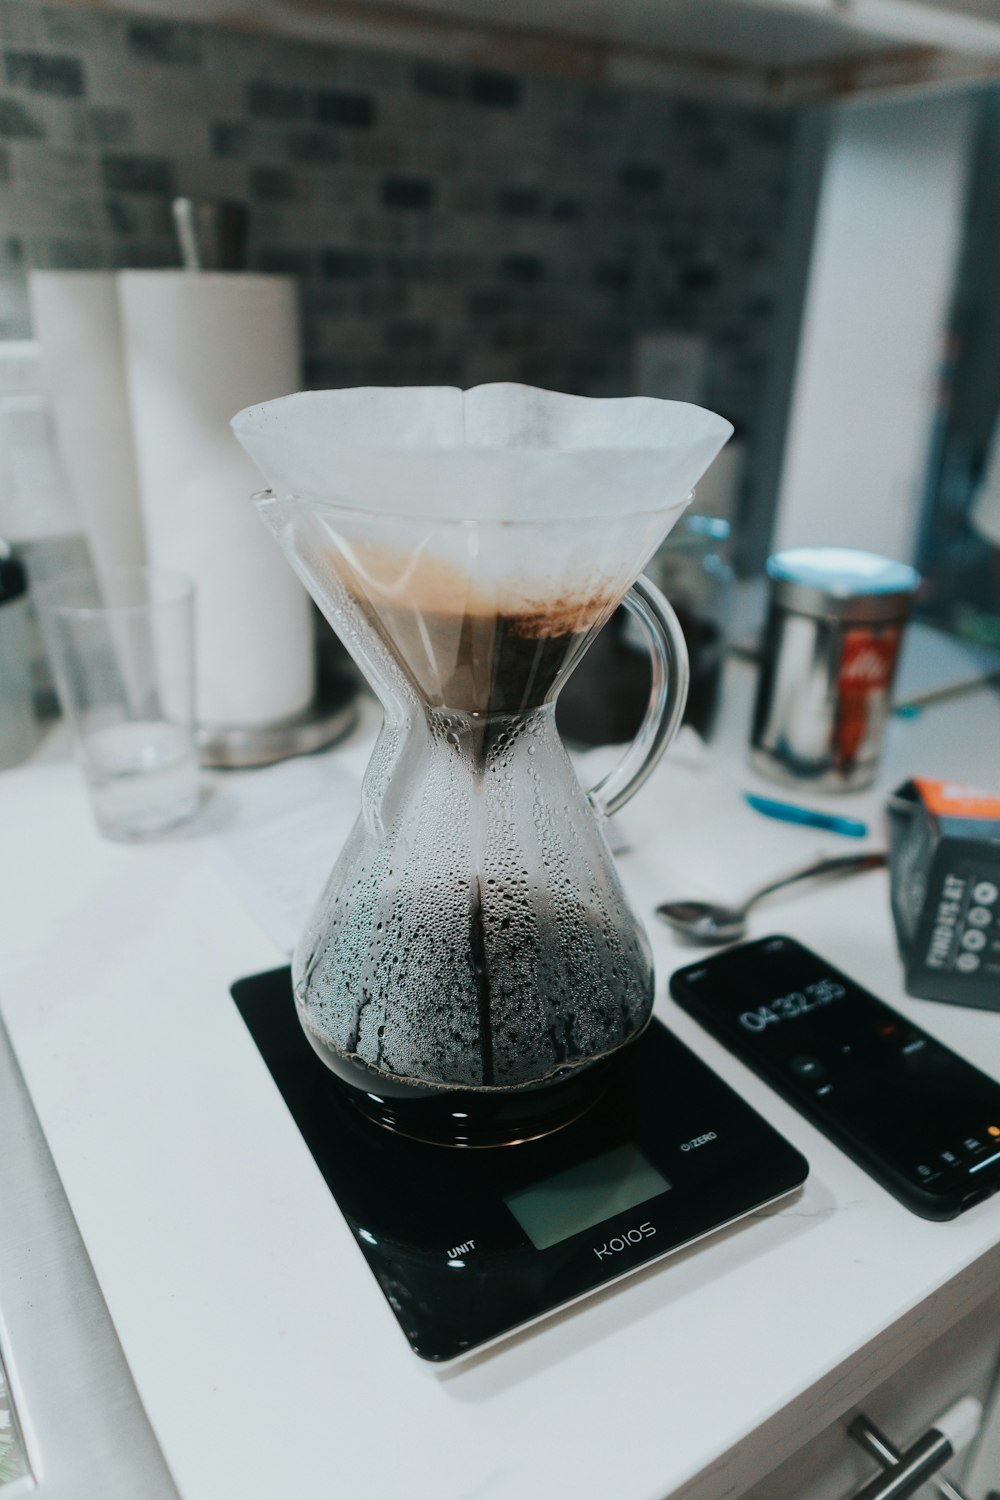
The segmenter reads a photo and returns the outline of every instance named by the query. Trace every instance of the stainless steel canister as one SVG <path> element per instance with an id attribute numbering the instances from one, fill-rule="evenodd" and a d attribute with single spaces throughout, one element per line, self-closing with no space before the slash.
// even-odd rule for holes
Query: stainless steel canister
<path id="1" fill-rule="evenodd" d="M 806 785 L 815 790 L 857 790 L 874 780 L 902 633 L 920 577 L 912 568 L 870 553 L 840 548 L 801 548 L 774 554 L 766 565 L 772 588 L 751 737 L 751 762 L 760 772 L 787 785 Z"/>

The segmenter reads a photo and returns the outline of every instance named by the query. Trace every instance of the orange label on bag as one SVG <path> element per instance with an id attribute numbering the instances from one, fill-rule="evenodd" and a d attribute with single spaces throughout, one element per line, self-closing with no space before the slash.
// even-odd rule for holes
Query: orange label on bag
<path id="1" fill-rule="evenodd" d="M 1000 820 L 1000 795 L 990 793 L 958 783 L 920 778 L 915 778 L 914 783 L 924 804 L 928 810 L 938 816 L 984 820 Z"/>

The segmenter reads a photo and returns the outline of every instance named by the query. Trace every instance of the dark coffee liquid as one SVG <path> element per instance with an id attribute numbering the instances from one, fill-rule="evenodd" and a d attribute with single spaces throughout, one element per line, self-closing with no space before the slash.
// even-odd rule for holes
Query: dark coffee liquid
<path id="1" fill-rule="evenodd" d="M 609 1064 L 644 1028 L 652 1008 L 653 977 L 647 949 L 635 930 L 568 906 L 561 917 L 520 919 L 514 895 L 493 885 L 484 910 L 476 893 L 465 890 L 467 930 L 451 953 L 444 930 L 414 934 L 402 908 L 420 897 L 403 898 L 397 918 L 404 947 L 398 962 L 392 932 L 379 931 L 375 967 L 362 967 L 339 945 L 331 965 L 309 974 L 299 1016 L 313 1049 L 350 1089 L 355 1103 L 391 1128 L 441 1143 L 487 1145 L 545 1133 L 572 1120 L 600 1093 Z M 408 966 L 420 967 L 421 952 L 438 970 L 423 992 L 407 997 Z"/>
<path id="2" fill-rule="evenodd" d="M 571 1069 L 535 1085 L 514 1089 L 458 1089 L 422 1085 L 392 1077 L 354 1057 L 346 1057 L 304 1025 L 305 1034 L 319 1057 L 347 1089 L 349 1098 L 362 1112 L 385 1128 L 434 1144 L 457 1147 L 490 1147 L 514 1144 L 543 1136 L 571 1124 L 596 1103 L 619 1072 L 631 1050 L 631 1040 L 611 1055 Z"/>
<path id="3" fill-rule="evenodd" d="M 531 710 L 550 700 L 610 607 L 605 601 L 594 600 L 581 604 L 554 604 L 550 610 L 509 613 L 452 613 L 441 610 L 380 609 L 376 624 L 422 698 L 431 706 L 478 715 L 511 715 Z"/>

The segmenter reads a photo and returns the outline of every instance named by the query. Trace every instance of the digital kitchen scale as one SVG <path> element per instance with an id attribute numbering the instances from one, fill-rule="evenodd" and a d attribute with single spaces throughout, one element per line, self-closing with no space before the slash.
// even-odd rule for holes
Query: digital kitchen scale
<path id="1" fill-rule="evenodd" d="M 496 1149 L 466 1150 L 420 1143 L 386 1130 L 362 1115 L 310 1046 L 297 1019 L 288 967 L 237 981 L 232 995 L 300 1131 L 415 1353 L 430 1361 L 454 1361 L 796 1190 L 808 1174 L 807 1160 L 656 1020 L 634 1045 L 625 1068 L 595 1105 L 576 1122 L 541 1139 Z"/>

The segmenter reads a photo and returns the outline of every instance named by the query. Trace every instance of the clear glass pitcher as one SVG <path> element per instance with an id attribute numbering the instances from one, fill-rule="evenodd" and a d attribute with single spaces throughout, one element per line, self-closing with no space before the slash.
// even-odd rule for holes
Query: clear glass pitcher
<path id="1" fill-rule="evenodd" d="M 693 407 L 671 412 L 670 443 L 613 444 L 614 422 L 599 448 L 572 440 L 583 416 L 588 439 L 608 410 L 636 405 L 493 387 L 471 392 L 327 392 L 287 398 L 239 414 L 234 429 L 273 487 L 255 498 L 262 516 L 382 702 L 385 719 L 363 783 L 361 813 L 293 957 L 293 985 L 301 1023 L 316 1052 L 378 1122 L 427 1140 L 456 1145 L 510 1144 L 561 1126 L 591 1104 L 652 1013 L 653 976 L 648 941 L 625 897 L 600 824 L 645 781 L 681 719 L 687 685 L 687 656 L 677 618 L 654 587 L 636 576 L 685 505 L 691 484 L 725 440 L 729 424 Z M 555 697 L 587 645 L 624 596 L 649 645 L 653 666 L 650 705 L 639 734 L 616 769 L 588 794 L 581 789 L 555 727 Z"/>

